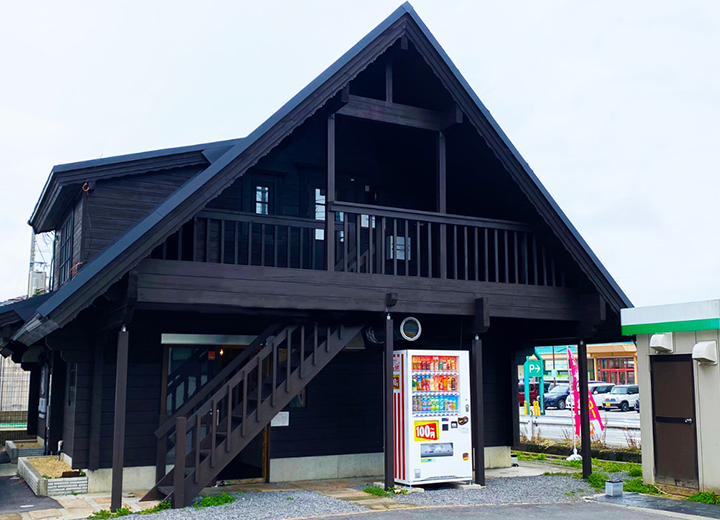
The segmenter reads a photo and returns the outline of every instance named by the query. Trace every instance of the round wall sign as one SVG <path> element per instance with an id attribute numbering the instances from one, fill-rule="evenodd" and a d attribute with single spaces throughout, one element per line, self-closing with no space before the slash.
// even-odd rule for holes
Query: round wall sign
<path id="1" fill-rule="evenodd" d="M 416 341 L 420 337 L 422 330 L 419 320 L 413 317 L 407 317 L 401 322 L 400 327 L 400 333 L 403 338 L 408 341 Z"/>

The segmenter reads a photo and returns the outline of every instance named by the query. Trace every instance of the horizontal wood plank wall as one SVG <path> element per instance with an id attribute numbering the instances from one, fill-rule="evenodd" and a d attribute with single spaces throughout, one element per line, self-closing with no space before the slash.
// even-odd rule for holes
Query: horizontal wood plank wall
<path id="1" fill-rule="evenodd" d="M 286 408 L 290 413 L 290 426 L 271 429 L 271 458 L 333 455 L 359 453 L 374 453 L 382 451 L 382 350 L 364 350 L 359 351 L 343 351 L 317 376 L 306 387 L 307 406 L 303 408 Z"/>
<path id="2" fill-rule="evenodd" d="M 120 177 L 97 181 L 95 188 L 85 199 L 84 230 L 83 234 L 85 258 L 83 262 L 87 263 L 98 253 L 153 210 L 153 209 L 204 167 L 198 166 L 187 167 L 125 177 Z"/>
<path id="3" fill-rule="evenodd" d="M 447 280 L 424 279 L 350 273 L 285 269 L 156 260 L 142 261 L 139 267 L 139 303 L 153 303 L 207 305 L 314 310 L 384 311 L 386 292 L 398 292 L 399 298 L 395 311 L 453 315 L 473 315 L 475 298 L 486 295 L 492 300 L 491 316 L 559 320 L 579 320 L 577 297 L 571 289 L 564 288 Z"/>

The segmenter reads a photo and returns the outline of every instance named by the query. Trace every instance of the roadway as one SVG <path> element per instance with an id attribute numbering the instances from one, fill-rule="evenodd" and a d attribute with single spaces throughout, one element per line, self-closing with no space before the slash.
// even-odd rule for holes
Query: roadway
<path id="1" fill-rule="evenodd" d="M 572 439 L 572 410 L 556 410 L 552 409 L 546 410 L 546 415 L 533 417 L 524 414 L 524 408 L 519 409 L 521 431 L 528 437 L 532 436 L 533 430 L 536 434 L 539 428 L 539 436 L 552 440 L 559 440 Z M 629 438 L 640 446 L 640 421 L 639 414 L 633 410 L 626 412 L 601 410 L 600 415 L 606 427 L 605 442 L 611 446 L 629 446 Z M 532 429 L 529 423 L 532 418 Z"/>

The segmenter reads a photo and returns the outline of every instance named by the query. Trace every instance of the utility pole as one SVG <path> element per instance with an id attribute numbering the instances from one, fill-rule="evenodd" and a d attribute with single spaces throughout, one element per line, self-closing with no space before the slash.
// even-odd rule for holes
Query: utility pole
<path id="1" fill-rule="evenodd" d="M 33 277 L 35 261 L 35 245 L 36 243 L 34 230 L 31 227 L 31 241 L 30 258 L 29 267 L 28 280 L 27 297 L 29 298 L 33 296 L 31 292 L 33 284 Z"/>

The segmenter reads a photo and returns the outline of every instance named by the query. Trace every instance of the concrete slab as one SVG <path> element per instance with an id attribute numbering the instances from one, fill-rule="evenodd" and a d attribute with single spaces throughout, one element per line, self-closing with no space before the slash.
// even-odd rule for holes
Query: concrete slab
<path id="1" fill-rule="evenodd" d="M 21 515 L 18 513 L 1 513 L 0 516 L 0 520 L 21 520 Z"/>
<path id="2" fill-rule="evenodd" d="M 487 470 L 485 472 L 486 478 L 498 478 L 538 476 L 548 473 L 581 472 L 580 469 L 555 465 L 550 463 L 535 462 L 527 461 L 521 461 L 519 467 L 502 468 Z"/>
<path id="3" fill-rule="evenodd" d="M 50 497 L 36 496 L 24 480 L 16 476 L 12 477 L 8 476 L 6 477 L 0 477 L 0 513 L 24 513 L 33 510 L 39 510 L 59 507 L 58 503 Z"/>
<path id="4" fill-rule="evenodd" d="M 17 474 L 17 464 L 4 463 L 6 464 L 0 464 L 0 477 L 13 476 Z"/>
<path id="5" fill-rule="evenodd" d="M 34 510 L 28 512 L 29 517 L 34 520 L 39 520 L 53 518 L 58 518 L 63 516 L 63 509 L 44 509 L 42 510 Z"/>
<path id="6" fill-rule="evenodd" d="M 691 515 L 701 517 L 720 519 L 720 507 L 714 505 L 647 495 L 642 495 L 635 493 L 625 493 L 619 497 L 609 497 L 604 495 L 600 495 L 591 499 L 595 501 L 615 505 L 661 511 L 677 514 Z"/>
<path id="7" fill-rule="evenodd" d="M 90 505 L 82 498 L 60 499 L 58 497 L 57 501 L 63 508 L 67 509 L 90 508 L 92 509 Z"/>

